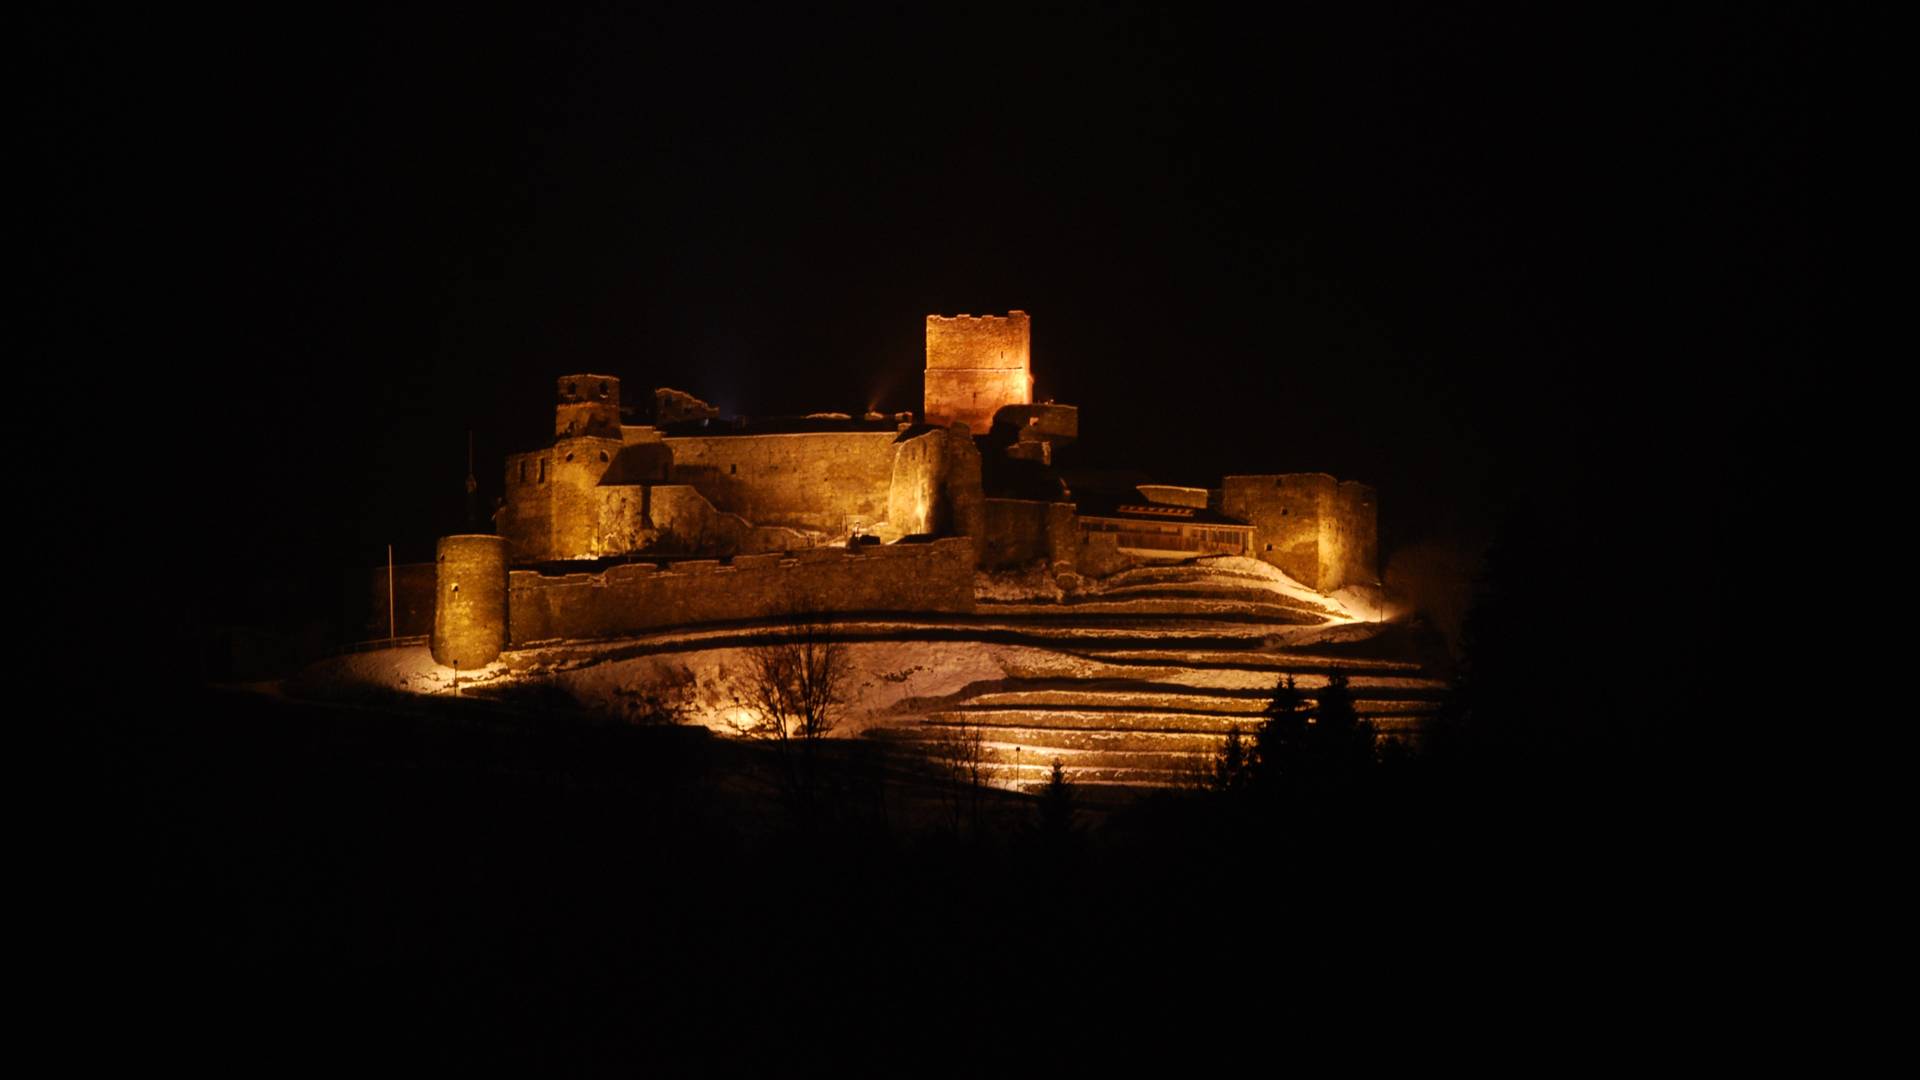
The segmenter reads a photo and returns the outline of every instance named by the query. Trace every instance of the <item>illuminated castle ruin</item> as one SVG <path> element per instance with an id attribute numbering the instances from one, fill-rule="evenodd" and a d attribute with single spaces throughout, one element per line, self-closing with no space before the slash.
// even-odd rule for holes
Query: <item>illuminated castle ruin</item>
<path id="1" fill-rule="evenodd" d="M 1322 474 L 1232 475 L 1214 489 L 1145 484 L 1120 492 L 1071 492 L 1053 468 L 1054 450 L 1078 437 L 1078 412 L 1073 406 L 1033 402 L 1029 315 L 1017 310 L 1003 316 L 928 316 L 923 415 L 733 419 L 679 390 L 655 390 L 649 424 L 623 423 L 620 379 L 602 374 L 565 375 L 558 380 L 553 442 L 545 448 L 508 456 L 497 542 L 448 537 L 440 552 L 433 641 L 436 658 L 472 666 L 492 660 L 485 645 L 611 635 L 653 627 L 764 617 L 801 592 L 818 610 L 971 612 L 975 571 L 1042 565 L 1058 579 L 1101 577 L 1143 562 L 1216 554 L 1252 555 L 1322 592 L 1377 580 L 1376 508 L 1372 489 Z"/>
<path id="2" fill-rule="evenodd" d="M 926 352 L 924 416 L 927 423 L 944 426 L 959 422 L 976 432 L 987 432 L 1001 407 L 1031 403 L 1033 385 L 1030 355 L 1030 318 L 1024 311 L 1013 310 L 1006 316 L 928 316 L 926 322 Z"/>

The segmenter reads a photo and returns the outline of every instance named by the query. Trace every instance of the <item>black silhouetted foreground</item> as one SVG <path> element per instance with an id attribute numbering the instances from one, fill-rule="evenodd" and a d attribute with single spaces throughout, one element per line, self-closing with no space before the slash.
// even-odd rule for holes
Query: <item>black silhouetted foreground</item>
<path id="1" fill-rule="evenodd" d="M 241 690 L 203 689 L 93 725 L 66 804 L 84 825 L 69 988 L 143 1053 L 233 1056 L 278 1071 L 316 1066 L 632 1070 L 676 1058 L 716 1068 L 794 1064 L 981 1072 L 1024 1053 L 1203 1056 L 1226 1011 L 1353 1051 L 1328 1025 L 1493 1041 L 1590 1016 L 1572 998 L 1610 986 L 1655 1013 L 1688 984 L 1666 973 L 1699 962 L 1712 930 L 1699 901 L 1727 839 L 1702 833 L 1688 805 L 1715 784 L 1673 734 L 1714 727 L 1692 668 L 1629 603 L 1569 605 L 1574 578 L 1602 565 L 1538 543 L 1497 545 L 1468 625 L 1455 700 L 1418 749 L 1376 741 L 1342 689 L 1277 686 L 1263 720 L 1193 788 L 1122 799 L 1065 779 L 1017 795 L 985 786 L 976 742 L 964 732 L 917 764 L 877 740 L 829 739 L 794 747 L 665 723 L 629 724 L 567 712 L 560 701 L 397 698 L 327 706 Z"/>
<path id="2" fill-rule="evenodd" d="M 1415 757 L 1364 765 L 1313 757 L 1312 783 L 1266 799 L 1259 779 L 1225 792 L 1167 792 L 1117 807 L 1057 782 L 1035 797 L 980 791 L 981 811 L 956 827 L 941 781 L 898 772 L 862 742 L 823 744 L 804 820 L 784 794 L 777 748 L 674 727 L 641 728 L 519 718 L 453 701 L 404 710 L 328 708 L 209 690 L 182 712 L 117 740 L 97 776 L 114 884 L 86 919 L 105 952 L 92 990 L 157 1046 L 260 1050 L 262 1063 L 306 1065 L 379 1052 L 391 1064 L 621 1065 L 687 1054 L 713 1065 L 781 1059 L 801 1042 L 845 1042 L 858 1058 L 897 1036 L 947 1046 L 1004 1023 L 1012 1046 L 1073 1020 L 1170 1025 L 1257 974 L 1260 999 L 1353 1000 L 1356 1023 L 1380 1010 L 1429 1013 L 1465 972 L 1501 971 L 1520 954 L 1548 980 L 1651 947 L 1669 910 L 1640 900 L 1675 869 L 1634 793 L 1570 774 L 1491 784 L 1486 773 Z"/>

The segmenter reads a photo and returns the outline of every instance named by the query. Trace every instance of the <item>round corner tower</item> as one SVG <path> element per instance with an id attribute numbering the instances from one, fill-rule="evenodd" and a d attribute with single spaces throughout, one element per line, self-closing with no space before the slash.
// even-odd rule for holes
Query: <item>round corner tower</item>
<path id="1" fill-rule="evenodd" d="M 555 438 L 591 436 L 617 439 L 621 437 L 618 377 L 593 374 L 564 375 L 557 380 L 557 398 L 555 428 Z"/>
<path id="2" fill-rule="evenodd" d="M 439 539 L 436 554 L 436 594 L 430 650 L 435 661 L 444 666 L 478 668 L 494 661 L 505 648 L 508 631 L 508 546 L 505 538 L 494 535 L 452 535 Z"/>

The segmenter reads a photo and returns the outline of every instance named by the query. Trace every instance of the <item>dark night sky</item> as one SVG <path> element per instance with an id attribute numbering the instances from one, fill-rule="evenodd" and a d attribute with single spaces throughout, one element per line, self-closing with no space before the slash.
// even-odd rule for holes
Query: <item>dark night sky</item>
<path id="1" fill-rule="evenodd" d="M 631 400 L 673 384 L 745 413 L 918 407 L 925 314 L 1031 311 L 1039 394 L 1083 406 L 1083 459 L 1206 484 L 1225 471 L 1327 470 L 1380 488 L 1386 546 L 1485 534 L 1514 494 L 1542 495 L 1565 513 L 1699 514 L 1806 336 L 1795 287 L 1819 265 L 1800 186 L 1813 115 L 1804 95 L 1818 51 L 1808 27 L 1743 6 L 1687 15 L 1553 14 L 1485 8 L 1247 15 L 1121 8 L 832 14 L 692 7 L 615 15 L 275 12 L 267 23 L 71 26 L 45 37 L 53 173 L 76 209 L 53 222 L 62 266 L 91 277 L 48 308 L 58 333 L 138 294 L 156 318 L 111 330 L 186 410 L 190 454 L 219 473 L 192 511 L 256 579 L 287 557 L 324 566 L 376 562 L 389 538 L 416 556 L 462 521 L 465 431 L 475 431 L 483 495 L 499 491 L 502 456 L 547 436 L 554 376 L 587 370 L 622 376 Z M 152 81 L 105 74 L 150 31 Z"/>

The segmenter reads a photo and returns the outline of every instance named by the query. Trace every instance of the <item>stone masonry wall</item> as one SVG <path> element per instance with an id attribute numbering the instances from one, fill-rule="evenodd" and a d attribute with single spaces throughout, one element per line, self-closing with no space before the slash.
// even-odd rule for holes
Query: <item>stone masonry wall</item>
<path id="1" fill-rule="evenodd" d="M 892 431 L 672 438 L 674 484 L 601 486 L 600 481 L 622 446 L 601 438 L 559 440 L 553 448 L 508 457 L 505 505 L 496 528 L 509 542 L 515 564 L 561 559 L 601 557 L 657 548 L 666 553 L 746 554 L 802 548 L 842 535 L 854 519 L 889 541 L 911 533 L 978 532 L 978 455 L 969 438 L 935 430 L 902 442 Z M 654 430 L 628 427 L 624 433 L 629 443 Z"/>
<path id="2" fill-rule="evenodd" d="M 555 438 L 586 436 L 619 438 L 621 428 L 619 412 L 620 393 L 618 379 L 611 376 L 590 374 L 564 375 L 557 380 L 557 399 L 555 427 Z"/>
<path id="3" fill-rule="evenodd" d="M 751 554 L 786 551 L 811 546 L 807 536 L 794 530 L 775 526 L 756 526 L 738 515 L 720 512 L 692 486 L 672 484 L 651 487 L 651 517 L 655 532 L 649 539 L 669 552 L 702 553 L 718 555 Z M 633 489 L 603 488 L 610 503 L 619 497 L 616 493 Z M 638 496 L 628 495 L 630 503 Z"/>
<path id="4" fill-rule="evenodd" d="M 602 503 L 598 481 L 622 446 L 618 438 L 587 437 L 557 440 L 551 452 L 551 558 L 578 558 L 599 554 Z"/>
<path id="5" fill-rule="evenodd" d="M 1076 559 L 1080 542 L 1073 507 L 1071 503 L 989 498 L 983 500 L 985 529 L 980 548 L 981 569 L 1006 569 L 1045 559 L 1058 570 L 1071 570 Z"/>
<path id="6" fill-rule="evenodd" d="M 949 531 L 951 513 L 947 503 L 945 487 L 948 470 L 947 432 L 935 429 L 896 445 L 895 463 L 889 488 L 886 520 L 893 537 L 918 534 L 937 534 Z"/>
<path id="7" fill-rule="evenodd" d="M 953 533 L 970 539 L 977 551 L 986 531 L 981 454 L 966 424 L 956 424 L 947 430 L 947 469 L 944 484 L 944 493 Z"/>
<path id="8" fill-rule="evenodd" d="M 1047 503 L 1038 501 L 989 498 L 983 500 L 985 531 L 981 539 L 979 560 L 981 569 L 1004 569 L 1029 563 L 1045 557 L 1045 528 Z"/>
<path id="9" fill-rule="evenodd" d="M 992 416 L 1003 405 L 1022 401 L 1031 396 L 1031 376 L 1019 371 L 942 371 L 930 370 L 925 373 L 925 410 L 927 422 L 936 425 L 964 423 L 977 430 L 990 430 Z"/>
<path id="10" fill-rule="evenodd" d="M 513 563 L 593 556 L 606 553 L 601 537 L 602 505 L 597 482 L 621 447 L 621 439 L 608 437 L 561 438 L 549 449 L 508 456 L 504 504 L 495 528 L 508 542 Z"/>
<path id="11" fill-rule="evenodd" d="M 1074 571 L 1080 544 L 1080 538 L 1076 511 L 1073 504 L 1064 502 L 1049 503 L 1045 525 L 1047 556 L 1052 569 L 1057 573 Z"/>
<path id="12" fill-rule="evenodd" d="M 662 569 L 649 562 L 618 566 L 600 573 L 546 577 L 531 571 L 512 572 L 509 599 L 509 646 L 518 647 L 547 640 L 600 638 L 669 627 L 776 617 L 795 605 L 822 613 L 893 612 L 967 613 L 973 610 L 973 555 L 970 541 L 953 538 L 924 544 L 869 546 L 856 553 L 840 548 L 819 548 L 794 553 L 739 556 L 726 565 L 714 560 L 679 562 Z"/>
<path id="13" fill-rule="evenodd" d="M 1374 490 L 1368 485 L 1354 481 L 1344 481 L 1338 484 L 1337 493 L 1322 521 L 1322 572 L 1336 582 L 1334 588 L 1355 584 L 1371 584 L 1378 581 L 1379 568 L 1378 551 L 1377 502 Z"/>
<path id="14" fill-rule="evenodd" d="M 1228 476 L 1223 479 L 1221 509 L 1225 514 L 1245 520 L 1254 526 L 1254 556 L 1275 566 L 1303 584 L 1320 589 L 1320 523 L 1322 508 L 1334 491 L 1335 481 L 1326 474 Z"/>
<path id="15" fill-rule="evenodd" d="M 504 539 L 490 534 L 444 536 L 437 543 L 434 617 L 430 637 L 430 651 L 435 661 L 444 666 L 476 668 L 492 662 L 506 645 L 508 629 L 508 545 Z"/>
<path id="16" fill-rule="evenodd" d="M 1356 482 L 1340 483 L 1326 473 L 1307 473 L 1224 477 L 1220 506 L 1223 513 L 1249 521 L 1254 527 L 1254 555 L 1314 589 L 1329 593 L 1348 584 L 1374 581 L 1377 568 L 1377 510 L 1372 489 Z"/>
<path id="17" fill-rule="evenodd" d="M 624 485 L 609 485 L 594 488 L 592 493 L 595 500 L 596 524 L 589 551 L 576 554 L 596 557 L 617 556 L 645 548 L 657 535 L 657 530 L 651 524 L 653 504 L 660 486 Z"/>
<path id="18" fill-rule="evenodd" d="M 1030 318 L 1027 313 L 1016 309 L 1005 316 L 953 316 L 929 315 L 926 321 L 926 365 L 928 370 L 976 369 L 1015 369 L 1025 372 L 1030 371 Z"/>
<path id="19" fill-rule="evenodd" d="M 887 518 L 895 457 L 895 431 L 672 437 L 664 439 L 674 454 L 673 481 L 692 485 L 720 511 L 738 515 L 757 525 L 814 530 L 832 536 L 844 535 L 851 519 L 870 525 Z"/>
<path id="20" fill-rule="evenodd" d="M 1103 578 L 1138 565 L 1139 561 L 1129 554 L 1118 550 L 1118 534 L 1111 533 L 1089 532 L 1082 535 L 1080 547 L 1075 560 L 1075 571 L 1087 577 Z"/>
<path id="21" fill-rule="evenodd" d="M 975 432 L 989 431 L 996 411 L 1006 405 L 1031 403 L 1032 393 L 1029 316 L 1017 309 L 1004 316 L 927 316 L 924 421 L 938 425 L 965 423 Z"/>
<path id="22" fill-rule="evenodd" d="M 510 559 L 517 564 L 554 558 L 552 539 L 552 452 L 550 448 L 508 456 L 506 466 L 505 502 L 496 524 L 496 531 L 510 542 Z"/>

